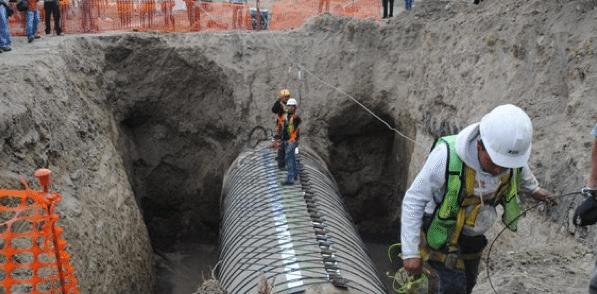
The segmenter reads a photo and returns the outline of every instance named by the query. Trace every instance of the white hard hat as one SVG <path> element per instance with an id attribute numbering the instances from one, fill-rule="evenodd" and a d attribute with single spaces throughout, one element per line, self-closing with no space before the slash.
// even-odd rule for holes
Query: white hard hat
<path id="1" fill-rule="evenodd" d="M 293 98 L 291 98 L 287 101 L 286 105 L 288 106 L 295 105 L 295 106 L 297 105 L 297 101 Z"/>
<path id="2" fill-rule="evenodd" d="M 497 107 L 483 117 L 480 123 L 480 134 L 483 144 L 491 159 L 496 165 L 507 168 L 514 168 L 523 167 L 527 162 L 530 156 L 531 150 L 533 129 L 531 121 L 527 114 L 520 108 L 510 104 L 506 104 Z"/>

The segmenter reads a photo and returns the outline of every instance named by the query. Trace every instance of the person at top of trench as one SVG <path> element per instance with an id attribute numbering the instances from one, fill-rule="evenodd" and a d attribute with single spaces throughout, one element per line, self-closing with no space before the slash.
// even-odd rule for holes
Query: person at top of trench
<path id="1" fill-rule="evenodd" d="M 12 39 L 10 35 L 9 26 L 8 14 L 10 9 L 8 4 L 8 0 L 0 0 L 0 53 L 10 51 L 12 50 Z M 14 9 L 13 12 L 14 14 Z"/>
<path id="2" fill-rule="evenodd" d="M 527 163 L 531 152 L 532 128 L 531 120 L 523 110 L 516 106 L 508 104 L 496 107 L 478 122 L 468 126 L 456 135 L 443 137 L 437 140 L 423 167 L 406 193 L 402 204 L 401 225 L 401 236 L 403 260 L 405 269 L 409 274 L 417 277 L 421 275 L 423 263 L 426 259 L 439 275 L 439 293 L 471 293 L 476 281 L 482 251 L 487 244 L 487 240 L 484 234 L 497 219 L 496 205 L 503 205 L 502 221 L 511 231 L 516 231 L 520 210 L 518 196 L 519 192 L 528 193 L 534 200 L 543 201 L 551 205 L 558 205 L 552 194 L 539 186 Z"/>
<path id="3" fill-rule="evenodd" d="M 28 0 L 29 5 L 28 6 L 28 10 L 25 12 L 26 16 L 26 33 L 29 44 L 35 39 L 41 38 L 37 33 L 40 19 L 40 15 L 37 6 L 37 0 Z"/>
<path id="4" fill-rule="evenodd" d="M 275 131 L 275 140 L 279 142 L 282 138 L 282 133 L 286 111 L 286 104 L 290 97 L 290 91 L 287 89 L 282 89 L 279 94 L 278 99 L 274 103 L 271 109 L 272 113 L 276 114 Z M 278 147 L 278 154 L 276 159 L 278 160 L 278 168 L 282 171 L 285 167 L 285 152 L 284 148 Z"/>
<path id="5" fill-rule="evenodd" d="M 278 158 L 278 161 L 284 160 L 288 172 L 286 181 L 281 183 L 283 185 L 293 185 L 298 178 L 298 173 L 296 164 L 295 151 L 298 146 L 300 125 L 302 121 L 300 117 L 297 114 L 297 108 L 298 104 L 296 100 L 291 98 L 286 103 L 287 107 L 286 114 L 283 122 L 282 139 L 279 149 L 284 149 L 285 153 L 285 158 Z M 278 164 L 280 167 L 280 162 Z"/>

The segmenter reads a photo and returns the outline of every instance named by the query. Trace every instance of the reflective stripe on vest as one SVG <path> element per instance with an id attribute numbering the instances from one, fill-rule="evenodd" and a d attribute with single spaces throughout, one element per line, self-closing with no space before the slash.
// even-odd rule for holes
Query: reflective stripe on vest
<path id="1" fill-rule="evenodd" d="M 289 121 L 288 125 L 289 141 L 291 142 L 295 142 L 298 135 L 298 127 L 296 130 L 294 127 L 294 116 L 292 116 Z"/>
<path id="2" fill-rule="evenodd" d="M 283 130 L 284 126 L 284 122 L 286 117 L 286 113 L 285 113 L 281 115 L 277 115 L 277 119 L 276 132 L 280 133 Z"/>
<path id="3" fill-rule="evenodd" d="M 445 143 L 448 148 L 448 154 L 446 170 L 445 192 L 442 202 L 438 206 L 427 231 L 427 242 L 432 250 L 441 250 L 448 244 L 448 251 L 457 250 L 457 242 L 464 225 L 474 226 L 477 213 L 481 205 L 480 199 L 473 195 L 475 176 L 474 170 L 467 168 L 457 154 L 455 146 L 456 135 L 439 138 L 433 148 Z M 517 219 L 521 211 L 518 204 L 517 193 L 520 181 L 520 167 L 511 170 L 508 176 L 504 177 L 495 197 L 500 200 L 504 208 L 502 220 L 512 232 L 517 230 Z M 477 205 L 467 218 L 465 208 L 470 205 Z"/>

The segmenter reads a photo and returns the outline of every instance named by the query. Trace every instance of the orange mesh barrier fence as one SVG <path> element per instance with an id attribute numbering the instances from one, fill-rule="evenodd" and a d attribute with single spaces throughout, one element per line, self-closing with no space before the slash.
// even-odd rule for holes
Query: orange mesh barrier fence
<path id="1" fill-rule="evenodd" d="M 60 18 L 61 28 L 64 33 L 97 33 L 115 31 L 153 31 L 174 32 L 207 31 L 251 30 L 251 19 L 249 7 L 243 4 L 237 4 L 226 2 L 205 2 L 195 1 L 179 2 L 183 9 L 175 9 L 175 0 L 119 0 L 113 1 L 91 0 L 72 0 L 60 2 Z M 26 35 L 26 18 L 24 12 L 20 12 L 15 10 L 15 15 L 9 19 L 9 26 L 11 35 L 22 36 Z M 40 14 L 39 35 L 45 31 L 45 12 L 43 8 L 43 2 L 38 2 L 38 10 Z M 51 24 L 53 29 L 53 18 Z M 15 3 L 10 3 L 14 7 Z"/>
<path id="2" fill-rule="evenodd" d="M 335 15 L 340 15 L 351 16 L 363 19 L 369 17 L 373 17 L 378 20 L 381 16 L 381 0 L 282 0 L 273 4 L 272 18 L 270 28 L 274 30 L 292 29 L 299 28 L 307 17 L 314 16 L 325 12 Z"/>
<path id="3" fill-rule="evenodd" d="M 66 243 L 60 236 L 64 230 L 56 224 L 59 217 L 54 211 L 55 204 L 60 201 L 61 196 L 53 192 L 48 192 L 47 187 L 49 183 L 49 170 L 42 169 L 35 172 L 45 191 L 31 191 L 23 180 L 23 184 L 28 188 L 24 191 L 12 190 L 0 190 L 0 286 L 0 293 L 17 293 L 46 294 L 50 293 L 79 294 L 73 268 L 68 261 L 70 257 L 65 249 Z"/>
<path id="4" fill-rule="evenodd" d="M 252 30 L 259 28 L 277 30 L 294 29 L 300 27 L 306 18 L 326 12 L 333 14 L 352 16 L 360 18 L 372 17 L 379 19 L 381 15 L 381 0 L 279 0 L 262 5 L 256 0 L 251 0 L 248 5 L 242 0 L 221 0 L 230 2 L 218 2 L 187 0 L 61 0 L 59 3 L 61 28 L 64 33 L 97 33 L 113 31 L 153 31 L 174 32 L 207 31 Z M 21 36 L 26 35 L 26 20 L 24 12 L 16 11 L 16 3 L 9 3 L 15 10 L 15 15 L 9 18 L 10 35 Z M 38 34 L 45 32 L 45 14 L 43 2 L 41 1 L 36 3 L 40 16 Z M 249 6 L 259 7 L 264 18 L 260 24 L 255 9 Z M 50 21 L 53 28 L 54 19 Z"/>

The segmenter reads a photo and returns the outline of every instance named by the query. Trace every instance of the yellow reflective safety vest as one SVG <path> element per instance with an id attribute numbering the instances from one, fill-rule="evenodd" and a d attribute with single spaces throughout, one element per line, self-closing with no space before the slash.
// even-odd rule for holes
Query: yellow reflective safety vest
<path id="1" fill-rule="evenodd" d="M 429 227 L 426 232 L 426 240 L 430 248 L 437 251 L 447 249 L 453 251 L 458 249 L 458 240 L 464 225 L 474 226 L 477 214 L 482 205 L 481 200 L 473 194 L 475 178 L 475 171 L 465 165 L 457 154 L 455 146 L 456 135 L 439 138 L 433 148 L 446 143 L 448 148 L 445 188 L 445 193 L 442 201 L 437 207 Z M 517 221 L 520 211 L 517 195 L 521 176 L 521 168 L 515 168 L 502 178 L 502 182 L 495 195 L 496 203 L 500 203 L 504 209 L 502 221 L 512 231 L 517 231 Z M 466 216 L 466 207 L 471 205 L 475 207 Z"/>

